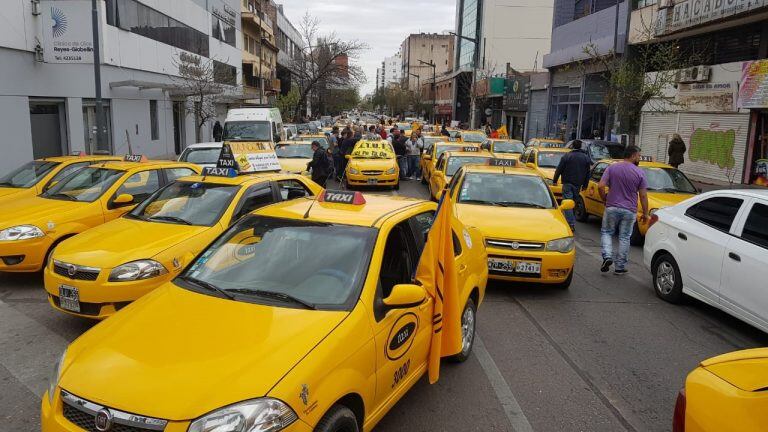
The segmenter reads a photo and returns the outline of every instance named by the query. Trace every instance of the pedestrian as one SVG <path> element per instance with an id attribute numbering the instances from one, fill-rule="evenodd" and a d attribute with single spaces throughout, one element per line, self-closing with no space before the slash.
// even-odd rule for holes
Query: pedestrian
<path id="1" fill-rule="evenodd" d="M 332 158 L 333 162 L 334 174 L 336 178 L 339 178 L 341 174 L 341 162 L 343 158 L 341 154 L 340 147 L 341 143 L 339 134 L 339 130 L 338 126 L 333 126 L 330 136 L 330 151 Z"/>
<path id="2" fill-rule="evenodd" d="M 486 136 L 490 136 L 492 132 L 492 128 L 490 122 L 487 122 L 485 126 L 485 132 Z"/>
<path id="3" fill-rule="evenodd" d="M 368 140 L 376 141 L 382 138 L 380 136 L 376 131 L 376 126 L 372 125 L 368 127 L 368 130 L 365 136 L 365 139 Z"/>
<path id="4" fill-rule="evenodd" d="M 337 173 L 340 181 L 346 168 L 348 162 L 346 158 L 347 155 L 351 155 L 355 145 L 356 141 L 353 137 L 353 134 L 351 130 L 347 130 L 343 140 L 340 146 L 341 169 Z"/>
<path id="5" fill-rule="evenodd" d="M 669 165 L 670 165 L 677 169 L 680 165 L 684 163 L 684 156 L 686 152 L 687 148 L 684 142 L 679 134 L 674 134 L 670 142 L 669 141 L 668 152 L 669 157 L 668 161 Z"/>
<path id="6" fill-rule="evenodd" d="M 396 155 L 400 173 L 399 177 L 402 181 L 407 177 L 408 169 L 408 164 L 406 144 L 406 139 L 402 131 L 394 127 L 392 136 L 387 140 L 391 143 Z"/>
<path id="7" fill-rule="evenodd" d="M 611 266 L 615 263 L 614 275 L 623 275 L 628 272 L 626 268 L 630 245 L 630 240 L 637 217 L 638 205 L 638 195 L 642 208 L 640 218 L 641 222 L 647 221 L 649 214 L 647 192 L 647 183 L 644 172 L 638 167 L 640 160 L 640 149 L 635 146 L 630 146 L 625 149 L 624 161 L 608 165 L 599 183 L 598 191 L 605 204 L 605 210 L 602 221 L 601 233 L 602 255 L 603 261 L 600 272 L 608 272 Z M 615 260 L 613 253 L 613 237 L 618 233 L 619 248 Z"/>
<path id="8" fill-rule="evenodd" d="M 445 136 L 450 137 L 450 132 L 447 130 L 445 122 L 441 124 L 441 130 L 440 132 L 442 136 Z"/>
<path id="9" fill-rule="evenodd" d="M 591 165 L 591 159 L 588 153 L 582 149 L 582 141 L 577 139 L 572 144 L 573 150 L 562 157 L 555 171 L 552 184 L 557 185 L 560 178 L 562 177 L 562 191 L 563 199 L 569 199 L 574 200 L 577 205 L 583 205 L 580 194 L 580 190 L 585 190 L 588 184 L 589 180 Z M 566 210 L 564 214 L 567 221 L 570 226 L 572 231 L 575 231 L 575 218 L 573 210 Z"/>
<path id="10" fill-rule="evenodd" d="M 218 120 L 214 123 L 212 134 L 213 132 L 214 141 L 219 142 L 223 141 L 222 140 L 223 134 L 223 129 L 221 124 Z"/>
<path id="11" fill-rule="evenodd" d="M 325 150 L 318 141 L 313 141 L 311 144 L 311 148 L 313 152 L 313 159 L 307 163 L 307 170 L 311 169 L 311 179 L 316 183 L 325 188 L 329 174 L 330 164 Z"/>
<path id="12" fill-rule="evenodd" d="M 424 143 L 419 131 L 413 131 L 406 145 L 407 149 L 408 177 L 412 179 L 419 179 L 421 175 L 420 170 L 420 159 L 421 153 L 424 147 Z"/>

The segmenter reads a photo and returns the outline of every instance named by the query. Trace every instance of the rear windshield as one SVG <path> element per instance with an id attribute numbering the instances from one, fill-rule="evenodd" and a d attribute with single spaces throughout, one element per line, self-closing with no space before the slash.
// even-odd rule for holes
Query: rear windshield
<path id="1" fill-rule="evenodd" d="M 180 157 L 180 161 L 198 164 L 216 164 L 221 152 L 221 148 L 186 148 Z"/>

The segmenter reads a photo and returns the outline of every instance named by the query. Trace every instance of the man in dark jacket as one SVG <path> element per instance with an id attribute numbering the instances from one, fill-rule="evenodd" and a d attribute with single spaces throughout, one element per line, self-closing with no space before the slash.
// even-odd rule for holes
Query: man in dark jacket
<path id="1" fill-rule="evenodd" d="M 672 139 L 669 143 L 668 150 L 669 159 L 668 160 L 669 165 L 673 166 L 674 168 L 678 168 L 680 164 L 684 163 L 684 155 L 686 151 L 686 146 L 684 142 L 679 134 L 674 134 Z"/>
<path id="2" fill-rule="evenodd" d="M 341 171 L 336 173 L 339 177 L 339 181 L 343 176 L 348 162 L 346 156 L 351 154 L 357 141 L 353 138 L 353 134 L 351 130 L 346 130 L 346 133 L 343 134 L 343 139 L 341 143 L 340 149 L 341 157 Z"/>
<path id="3" fill-rule="evenodd" d="M 441 126 L 441 135 L 450 137 L 450 132 L 447 130 L 446 125 L 444 122 Z"/>
<path id="4" fill-rule="evenodd" d="M 406 179 L 409 169 L 408 165 L 406 143 L 407 139 L 399 129 L 395 129 L 394 133 L 391 137 L 391 143 L 396 155 L 400 172 L 400 180 Z"/>
<path id="5" fill-rule="evenodd" d="M 325 149 L 316 141 L 312 141 L 311 147 L 314 153 L 312 161 L 308 162 L 307 166 L 312 172 L 311 176 L 312 180 L 324 188 L 329 174 L 329 161 Z"/>
<path id="6" fill-rule="evenodd" d="M 554 175 L 553 180 L 554 185 L 558 185 L 558 180 L 562 177 L 562 187 L 563 199 L 570 199 L 575 201 L 577 205 L 584 205 L 581 201 L 580 192 L 588 186 L 591 164 L 591 158 L 582 148 L 582 143 L 579 139 L 572 142 L 573 151 L 566 154 L 560 161 Z M 575 230 L 575 218 L 573 210 L 568 210 L 564 212 L 566 219 L 572 230 Z"/>

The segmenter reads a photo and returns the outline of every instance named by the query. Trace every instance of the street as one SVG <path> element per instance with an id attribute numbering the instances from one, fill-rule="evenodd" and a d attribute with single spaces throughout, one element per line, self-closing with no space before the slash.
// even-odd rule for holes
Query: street
<path id="1" fill-rule="evenodd" d="M 723 353 L 768 344 L 768 335 L 721 312 L 690 299 L 683 307 L 666 303 L 655 297 L 648 272 L 642 265 L 642 248 L 632 247 L 628 276 L 599 273 L 600 257 L 599 221 L 593 217 L 588 224 L 577 224 L 577 259 L 574 282 L 567 292 L 545 287 L 489 283 L 486 297 L 478 312 L 478 339 L 471 359 L 462 365 L 443 364 L 439 383 L 431 386 L 424 377 L 381 421 L 376 431 L 436 431 L 459 430 L 504 431 L 670 431 L 675 398 L 687 375 L 701 360 Z M 53 363 L 69 343 L 94 324 L 53 311 L 47 303 L 40 273 L 20 274 L 0 273 L 0 387 L 0 431 L 39 431 L 40 396 L 45 391 Z M 427 199 L 427 189 L 417 181 L 404 182 L 397 194 Z"/>

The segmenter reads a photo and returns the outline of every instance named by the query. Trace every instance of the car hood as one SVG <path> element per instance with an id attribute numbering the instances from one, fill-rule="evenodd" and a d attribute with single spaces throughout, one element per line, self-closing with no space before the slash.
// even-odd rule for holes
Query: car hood
<path id="1" fill-rule="evenodd" d="M 61 243 L 55 250 L 54 258 L 61 261 L 74 264 L 102 268 L 112 268 L 125 263 L 141 259 L 151 258 L 173 246 L 208 230 L 213 227 L 201 226 L 192 226 L 168 223 L 150 222 L 125 218 L 120 218 L 88 230 Z"/>
<path id="2" fill-rule="evenodd" d="M 558 209 L 539 209 L 506 207 L 506 208 L 473 204 L 456 204 L 456 217 L 463 221 L 465 225 L 477 227 L 485 237 L 491 239 L 522 240 L 544 242 L 555 239 L 567 237 L 572 235 L 564 218 Z"/>
<path id="3" fill-rule="evenodd" d="M 349 163 L 350 167 L 360 170 L 379 170 L 384 171 L 388 169 L 392 168 L 396 166 L 396 159 L 352 159 Z"/>
<path id="4" fill-rule="evenodd" d="M 679 193 L 662 193 L 649 191 L 648 194 L 649 204 L 650 208 L 659 208 L 670 207 L 695 196 L 695 194 Z"/>
<path id="5" fill-rule="evenodd" d="M 31 224 L 36 225 L 46 232 L 47 222 L 54 222 L 54 224 L 59 224 L 67 221 L 67 217 L 69 213 L 75 210 L 81 209 L 91 203 L 42 198 L 37 196 L 33 196 L 17 200 L 8 200 L 2 204 L 2 220 L 0 220 L 0 229 L 25 224 Z"/>
<path id="6" fill-rule="evenodd" d="M 307 170 L 307 164 L 313 159 L 307 158 L 279 158 L 279 162 L 283 170 L 292 173 L 301 173 Z"/>
<path id="7" fill-rule="evenodd" d="M 712 373 L 736 387 L 742 390 L 751 392 L 768 390 L 768 348 L 760 348 L 754 349 L 744 350 L 726 354 L 709 359 L 702 362 L 701 366 Z"/>
<path id="8" fill-rule="evenodd" d="M 17 194 L 23 192 L 27 192 L 31 189 L 25 188 L 18 188 L 4 187 L 0 187 L 0 198 Z"/>
<path id="9" fill-rule="evenodd" d="M 117 409 L 170 420 L 190 420 L 229 404 L 266 395 L 294 366 L 343 321 L 349 312 L 307 310 L 273 307 L 234 301 L 188 291 L 169 282 L 88 331 L 74 342 L 68 349 L 60 381 L 60 387 L 82 398 Z"/>
<path id="10" fill-rule="evenodd" d="M 539 168 L 539 170 L 544 177 L 551 180 L 554 178 L 555 170 L 555 168 Z"/>

